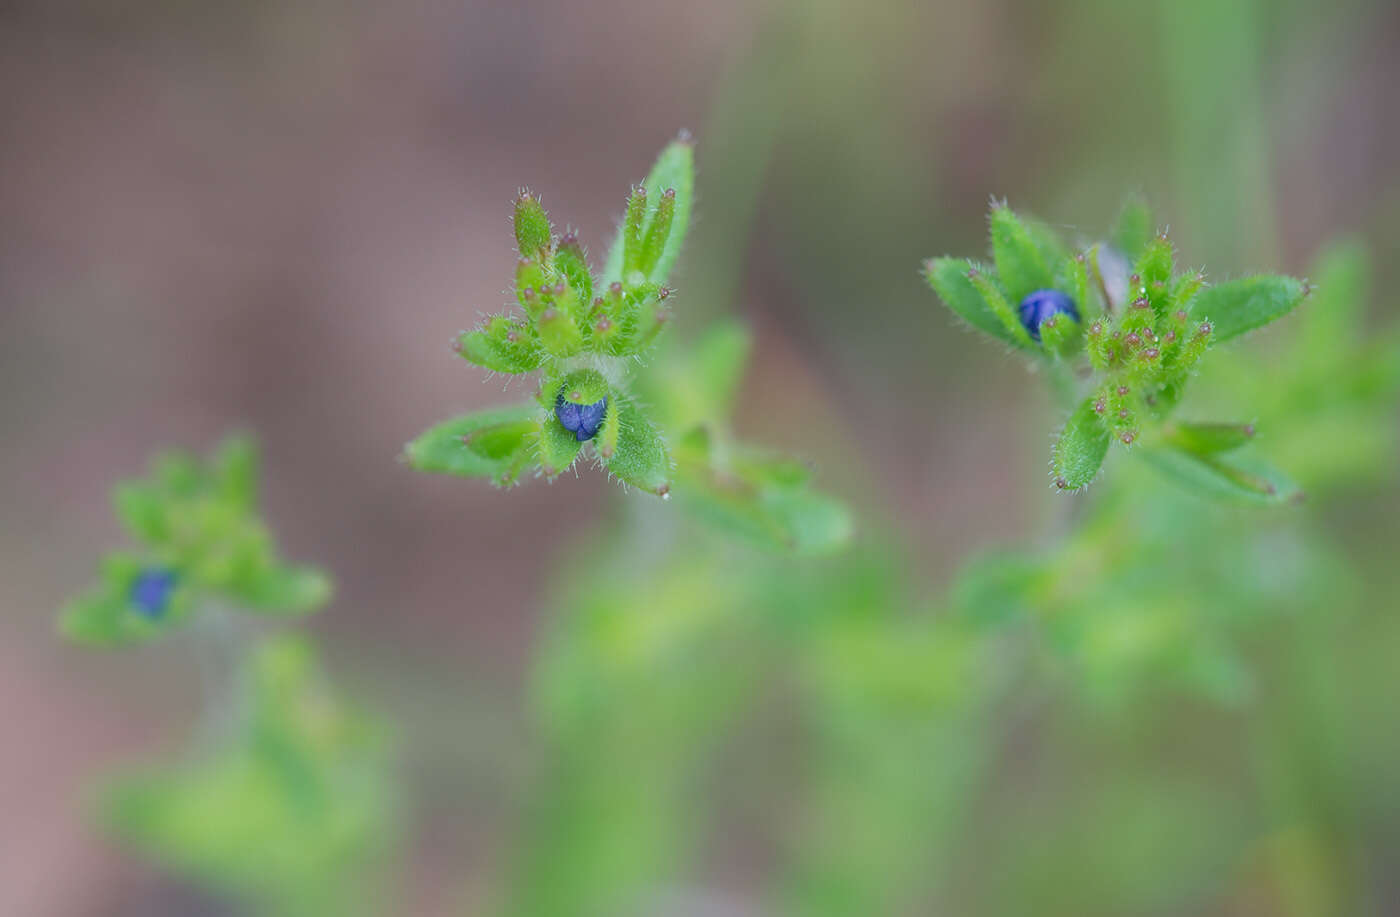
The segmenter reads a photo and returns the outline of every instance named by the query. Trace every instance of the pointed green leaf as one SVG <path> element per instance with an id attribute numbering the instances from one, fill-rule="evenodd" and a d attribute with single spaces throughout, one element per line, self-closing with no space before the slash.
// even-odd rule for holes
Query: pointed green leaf
<path id="1" fill-rule="evenodd" d="M 499 372 L 514 374 L 526 373 L 538 368 L 544 360 L 544 353 L 537 344 L 531 330 L 523 323 L 511 321 L 503 316 L 493 316 L 481 330 L 463 333 L 459 338 L 454 349 L 466 360 L 484 368 Z"/>
<path id="2" fill-rule="evenodd" d="M 1172 448 L 1143 450 L 1143 457 L 1152 467 L 1179 485 L 1202 496 L 1223 500 L 1278 505 L 1300 502 L 1304 494 L 1286 475 L 1266 463 L 1248 456 L 1201 455 Z"/>
<path id="3" fill-rule="evenodd" d="M 501 486 L 514 482 L 533 458 L 535 438 L 539 428 L 539 409 L 530 403 L 458 416 L 433 427 L 406 446 L 405 457 L 410 466 L 420 471 L 486 478 Z"/>
<path id="4" fill-rule="evenodd" d="M 674 210 L 669 232 L 653 267 L 641 278 L 660 285 L 666 281 L 678 256 L 688 230 L 693 200 L 694 172 L 693 143 L 688 135 L 683 135 L 662 150 L 644 184 L 647 202 L 659 202 L 667 188 L 675 191 Z M 606 260 L 602 278 L 604 284 L 617 281 L 634 282 L 625 275 L 626 238 L 630 224 L 631 208 L 629 204 L 628 218 L 621 227 Z M 646 227 L 639 224 L 635 243 L 639 258 Z"/>
<path id="5" fill-rule="evenodd" d="M 1008 207 L 999 204 L 992 207 L 989 218 L 992 246 L 998 277 L 1012 304 L 1020 303 L 1027 295 L 1037 290 L 1053 288 L 1054 278 L 1032 233 Z"/>
<path id="6" fill-rule="evenodd" d="M 222 442 L 215 454 L 212 463 L 220 494 L 234 506 L 249 512 L 255 509 L 258 497 L 259 456 L 256 442 L 252 437 L 239 435 L 229 437 Z"/>
<path id="7" fill-rule="evenodd" d="M 1178 448 L 1201 455 L 1216 454 L 1235 450 L 1249 443 L 1256 433 L 1253 424 L 1177 422 L 1166 427 L 1163 431 L 1165 437 Z"/>
<path id="8" fill-rule="evenodd" d="M 1307 287 L 1300 281 L 1291 277 L 1271 275 L 1260 275 L 1240 279 L 1207 288 L 1198 294 L 1193 301 L 1192 316 L 1199 320 L 1209 320 L 1213 326 L 1213 340 L 1217 342 L 1226 341 L 1267 324 L 1288 313 L 1307 296 Z"/>
<path id="9" fill-rule="evenodd" d="M 986 274 L 986 268 L 964 259 L 944 257 L 932 259 L 925 264 L 925 276 L 930 285 L 949 309 L 973 327 L 1006 343 L 1022 349 L 1032 349 L 1036 346 L 1024 332 L 1018 334 L 1009 327 L 1004 318 L 991 308 L 971 278 L 975 274 Z"/>
<path id="10" fill-rule="evenodd" d="M 330 579 L 318 569 L 275 567 L 264 571 L 239 584 L 233 593 L 239 600 L 255 610 L 288 615 L 297 615 L 311 612 L 325 605 L 330 599 L 333 591 Z"/>
<path id="11" fill-rule="evenodd" d="M 601 460 L 610 472 L 626 483 L 652 493 L 664 496 L 670 491 L 672 463 L 665 443 L 650 421 L 632 399 L 622 394 L 614 393 L 610 402 L 608 414 L 618 427 L 616 446 L 611 457 Z"/>
<path id="12" fill-rule="evenodd" d="M 1052 474 L 1055 486 L 1063 490 L 1080 490 L 1092 483 L 1106 456 L 1110 440 L 1109 433 L 1095 410 L 1095 399 L 1089 397 L 1069 417 L 1053 448 L 1052 457 Z"/>
<path id="13" fill-rule="evenodd" d="M 113 491 L 113 502 L 116 515 L 133 537 L 151 544 L 165 543 L 171 535 L 165 498 L 159 491 L 142 481 L 120 483 Z"/>

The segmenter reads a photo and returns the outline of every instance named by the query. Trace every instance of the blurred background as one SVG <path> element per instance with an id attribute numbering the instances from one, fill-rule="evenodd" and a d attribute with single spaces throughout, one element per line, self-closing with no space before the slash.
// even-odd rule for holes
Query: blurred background
<path id="1" fill-rule="evenodd" d="M 985 208 L 992 194 L 1088 240 L 1108 226 L 1127 191 L 1145 193 L 1189 263 L 1220 279 L 1260 270 L 1307 274 L 1332 240 L 1346 234 L 1370 253 L 1372 296 L 1356 307 L 1363 338 L 1393 327 L 1400 270 L 1400 7 L 1384 1 L 863 2 L 198 4 L 171 0 L 18 0 L 0 12 L 0 431 L 0 579 L 5 585 L 0 627 L 0 913 L 19 915 L 226 914 L 206 894 L 120 850 L 88 822 L 83 796 L 110 766 L 175 754 L 201 707 L 197 662 L 179 643 L 104 655 L 61 645 L 53 615 L 121 536 L 106 494 L 166 445 L 205 451 L 230 427 L 256 431 L 264 447 L 266 513 L 289 559 L 322 565 L 338 580 L 337 601 L 309 624 L 342 691 L 395 725 L 407 813 L 393 913 L 490 913 L 512 888 L 521 913 L 595 913 L 582 903 L 527 902 L 595 831 L 549 794 L 570 782 L 562 649 L 600 569 L 648 616 L 724 607 L 776 622 L 818 601 L 791 584 L 817 579 L 850 608 L 934 609 L 970 560 L 996 548 L 1044 544 L 1062 522 L 1042 470 L 1057 415 L 1023 365 L 956 325 L 918 276 L 924 257 L 985 251 Z M 855 744 L 907 761 L 898 774 L 822 751 L 874 721 L 858 707 L 795 700 L 786 671 L 808 672 L 830 634 L 774 624 L 756 644 L 728 625 L 626 681 L 611 710 L 654 690 L 650 723 L 694 724 L 695 744 L 612 743 L 664 772 L 709 762 L 676 787 L 638 781 L 597 797 L 621 825 L 627 801 L 667 793 L 666 858 L 644 875 L 617 874 L 651 902 L 596 913 L 1377 914 L 1400 912 L 1400 750 L 1393 679 L 1400 653 L 1393 397 L 1344 405 L 1354 426 L 1294 429 L 1309 504 L 1282 522 L 1227 512 L 1205 534 L 1155 482 L 1114 491 L 1117 514 L 1161 522 L 1139 556 L 1148 572 L 1124 608 L 1174 597 L 1182 617 L 1294 604 L 1296 614 L 1229 633 L 1250 690 L 1145 689 L 1079 688 L 1075 665 L 1009 666 L 1028 673 L 916 750 L 903 724 Z M 445 416 L 518 396 L 450 354 L 452 336 L 507 303 L 513 267 L 509 204 L 525 184 L 601 258 L 628 188 L 680 127 L 698 137 L 698 219 L 679 270 L 678 337 L 732 313 L 757 335 L 736 427 L 743 436 L 809 457 L 822 487 L 850 501 L 862 523 L 853 559 L 792 564 L 732 556 L 680 523 L 669 557 L 619 553 L 614 532 L 668 510 L 591 473 L 511 490 L 412 474 L 395 460 L 403 442 Z M 1200 395 L 1205 411 L 1289 377 L 1294 317 L 1247 346 L 1252 369 Z M 679 673 L 718 693 L 737 665 L 749 676 L 712 718 L 658 689 Z M 1219 580 L 1185 578 L 1171 560 L 1182 539 L 1221 539 Z M 939 781 L 947 794 L 924 810 L 860 793 L 904 779 Z M 945 760 L 991 723 L 998 738 L 950 779 Z M 806 841 L 846 837 L 871 862 L 833 862 Z M 1311 443 L 1347 453 L 1354 435 L 1360 460 L 1307 471 Z M 893 857 L 928 841 L 903 872 L 885 875 Z M 1242 547 L 1270 563 L 1246 570 L 1229 559 Z"/>

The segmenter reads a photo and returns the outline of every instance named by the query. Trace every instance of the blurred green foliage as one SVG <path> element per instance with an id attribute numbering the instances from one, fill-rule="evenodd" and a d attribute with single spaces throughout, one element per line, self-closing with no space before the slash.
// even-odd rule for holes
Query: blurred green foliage
<path id="1" fill-rule="evenodd" d="M 288 566 L 278 560 L 271 534 L 257 516 L 257 450 L 251 439 L 236 436 L 225 441 L 207 463 L 180 451 L 158 455 L 147 479 L 123 483 L 113 491 L 116 513 L 131 536 L 141 543 L 140 552 L 114 552 L 101 563 L 101 584 L 72 601 L 61 615 L 61 628 L 68 638 L 87 644 L 113 646 L 155 639 L 184 623 L 202 605 L 216 600 L 259 615 L 286 616 L 312 612 L 330 599 L 330 581 L 319 571 Z M 167 588 L 148 592 L 151 579 L 160 580 Z"/>
<path id="2" fill-rule="evenodd" d="M 119 838 L 178 873 L 241 899 L 258 912 L 281 917 L 384 913 L 385 865 L 398 837 L 382 726 L 347 706 L 331 691 L 310 644 L 297 637 L 269 640 L 249 655 L 233 696 L 225 701 L 235 708 L 226 734 L 183 764 L 112 781 L 103 798 L 104 817 Z"/>
<path id="3" fill-rule="evenodd" d="M 989 219 L 994 268 L 962 259 L 936 258 L 925 263 L 926 278 L 948 307 L 971 326 L 1044 363 L 1062 401 L 1073 405 L 1051 452 L 1050 479 L 1059 490 L 1081 491 L 1096 479 L 1113 440 L 1143 451 L 1150 464 L 1198 493 L 1270 503 L 1286 503 L 1298 498 L 1297 489 L 1283 474 L 1252 455 L 1234 454 L 1255 432 L 1249 424 L 1163 423 L 1181 400 L 1202 356 L 1212 347 L 1263 326 L 1291 312 L 1311 290 L 1304 282 L 1282 276 L 1254 276 L 1208 286 L 1203 272 L 1179 272 L 1174 248 L 1165 230 L 1156 230 L 1147 206 L 1134 199 L 1124 209 L 1109 242 L 1094 243 L 1073 253 L 1048 226 L 1013 213 L 1004 203 L 993 203 Z"/>
<path id="4" fill-rule="evenodd" d="M 739 898 L 767 914 L 1097 914 L 1209 912 L 1255 898 L 1280 902 L 1278 913 L 1316 915 L 1384 913 L 1381 880 L 1357 855 L 1358 838 L 1371 829 L 1365 800 L 1385 785 L 1385 766 L 1348 760 L 1342 731 L 1362 727 L 1375 710 L 1343 710 L 1340 685 L 1322 672 L 1360 636 L 1358 612 L 1381 598 L 1323 516 L 1304 506 L 1254 510 L 1182 494 L 1142 461 L 1123 461 L 1066 529 L 1040 547 L 994 551 L 970 562 L 942 599 L 924 599 L 910 560 L 896 543 L 871 544 L 820 564 L 752 556 L 703 532 L 634 516 L 606 543 L 593 542 L 570 567 L 535 668 L 534 712 L 545 766 L 530 785 L 521 853 L 500 909 L 521 915 L 669 913 L 709 886 L 705 877 L 733 842 L 762 866 Z M 1400 400 L 1400 340 L 1393 325 L 1361 337 L 1366 258 L 1354 244 L 1327 251 L 1314 268 L 1317 291 L 1300 318 L 1260 345 L 1235 349 L 1198 386 L 1205 397 L 1256 405 L 1260 436 L 1297 464 L 1299 482 L 1312 495 L 1393 477 L 1394 412 Z M 1241 448 L 1242 430 L 1178 427 L 1178 435 L 1206 454 Z M 1304 679 L 1280 695 L 1261 694 L 1259 671 L 1283 667 Z M 1341 436 L 1359 447 L 1313 450 L 1305 444 Z M 1215 711 L 1182 719 L 1183 703 Z M 1390 743 L 1385 760 L 1400 765 L 1400 745 Z M 1182 756 L 1178 741 L 1210 743 Z M 735 758 L 757 769 L 736 778 Z"/>

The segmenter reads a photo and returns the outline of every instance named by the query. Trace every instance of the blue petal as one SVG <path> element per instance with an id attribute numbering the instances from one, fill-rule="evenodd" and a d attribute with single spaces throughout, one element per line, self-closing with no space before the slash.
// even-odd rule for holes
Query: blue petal
<path id="1" fill-rule="evenodd" d="M 160 568 L 151 568 L 142 571 L 132 583 L 129 593 L 129 599 L 138 612 L 149 618 L 158 618 L 164 614 L 176 582 L 176 574 L 172 571 Z"/>
<path id="2" fill-rule="evenodd" d="M 556 415 L 563 427 L 571 432 L 577 432 L 580 428 L 581 420 L 580 416 L 581 406 L 575 403 L 565 400 L 561 394 L 556 401 Z"/>
<path id="3" fill-rule="evenodd" d="M 1018 314 L 1021 322 L 1033 339 L 1040 342 L 1040 325 L 1054 314 L 1066 314 L 1077 322 L 1080 317 L 1073 300 L 1066 294 L 1056 289 L 1042 289 L 1030 293 L 1023 299 L 1018 308 Z"/>

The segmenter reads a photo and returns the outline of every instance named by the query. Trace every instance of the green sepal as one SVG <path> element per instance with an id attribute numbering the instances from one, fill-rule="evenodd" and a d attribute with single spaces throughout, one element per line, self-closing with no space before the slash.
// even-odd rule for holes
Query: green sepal
<path id="1" fill-rule="evenodd" d="M 688 135 L 682 135 L 662 150 L 643 185 L 647 201 L 659 201 L 665 189 L 675 189 L 673 218 L 663 246 L 651 269 L 635 279 L 625 268 L 626 246 L 631 208 L 629 204 L 629 218 L 625 218 L 606 260 L 602 278 L 603 284 L 621 280 L 630 285 L 642 279 L 661 285 L 667 280 L 687 234 L 693 202 L 694 172 L 694 158 L 693 143 Z M 635 242 L 639 260 L 646 227 L 638 226 Z"/>
<path id="2" fill-rule="evenodd" d="M 1105 459 L 1110 441 L 1109 433 L 1095 408 L 1095 399 L 1091 397 L 1085 400 L 1068 418 L 1052 450 L 1052 479 L 1056 487 L 1062 490 L 1080 490 L 1092 483 Z"/>
<path id="3" fill-rule="evenodd" d="M 420 471 L 490 479 L 496 485 L 505 486 L 515 482 L 521 473 L 532 463 L 540 424 L 538 410 L 532 402 L 462 415 L 434 426 L 406 446 L 404 456 L 410 467 Z"/>
<path id="4" fill-rule="evenodd" d="M 632 399 L 619 393 L 613 393 L 605 422 L 617 424 L 616 445 L 611 458 L 599 457 L 606 469 L 625 483 L 664 497 L 670 492 L 672 463 L 664 440 L 645 414 Z"/>
<path id="5" fill-rule="evenodd" d="M 571 466 L 584 444 L 576 438 L 576 434 L 564 428 L 551 407 L 539 421 L 540 429 L 537 448 L 537 459 L 544 473 L 549 477 L 555 477 Z"/>
<path id="6" fill-rule="evenodd" d="M 565 400 L 582 405 L 594 404 L 609 395 L 609 386 L 607 380 L 600 372 L 590 369 L 576 370 L 565 376 L 557 384 L 552 386 L 552 392 L 545 392 L 547 403 L 542 406 L 553 409 L 555 398 L 562 396 Z"/>
<path id="7" fill-rule="evenodd" d="M 522 191 L 515 201 L 513 221 L 518 250 L 522 258 L 533 259 L 546 257 L 552 245 L 552 227 L 548 217 L 538 198 L 527 191 Z"/>
<path id="8" fill-rule="evenodd" d="M 1304 493 L 1282 472 L 1262 461 L 1248 456 L 1203 455 L 1175 448 L 1167 447 L 1141 451 L 1149 465 L 1180 486 L 1201 496 L 1228 501 L 1239 501 L 1269 505 L 1280 505 L 1300 502 Z"/>
<path id="9" fill-rule="evenodd" d="M 998 277 L 1012 303 L 1018 303 L 1034 291 L 1054 287 L 1054 279 L 1043 253 L 1034 236 L 1011 209 L 1003 204 L 995 204 L 990 211 L 989 219 L 992 248 Z"/>
<path id="10" fill-rule="evenodd" d="M 1049 317 L 1040 325 L 1041 343 L 1045 350 L 1059 358 L 1068 358 L 1078 351 L 1082 338 L 1080 324 L 1067 314 L 1060 313 Z"/>
<path id="11" fill-rule="evenodd" d="M 1217 454 L 1232 451 L 1249 443 L 1256 433 L 1253 424 L 1235 423 L 1203 423 L 1178 421 L 1163 428 L 1163 436 L 1176 448 L 1201 455 Z"/>
<path id="12" fill-rule="evenodd" d="M 515 322 L 503 316 L 494 316 L 479 330 L 466 332 L 459 336 L 454 349 L 466 360 L 489 370 L 511 374 L 528 373 L 538 368 L 546 356 L 537 343 L 532 329 L 524 322 Z"/>
<path id="13" fill-rule="evenodd" d="M 973 271 L 982 272 L 987 270 L 965 259 L 943 257 L 931 259 L 925 263 L 925 277 L 930 285 L 949 309 L 973 327 L 1015 347 L 1027 348 L 1032 344 L 1028 337 L 1014 334 L 986 302 L 970 278 Z"/>
<path id="14" fill-rule="evenodd" d="M 1195 296 L 1191 311 L 1194 318 L 1210 321 L 1213 326 L 1212 340 L 1216 342 L 1226 341 L 1267 324 L 1291 311 L 1306 297 L 1309 288 L 1301 281 L 1290 277 L 1274 275 L 1260 275 L 1240 279 L 1207 288 Z"/>

